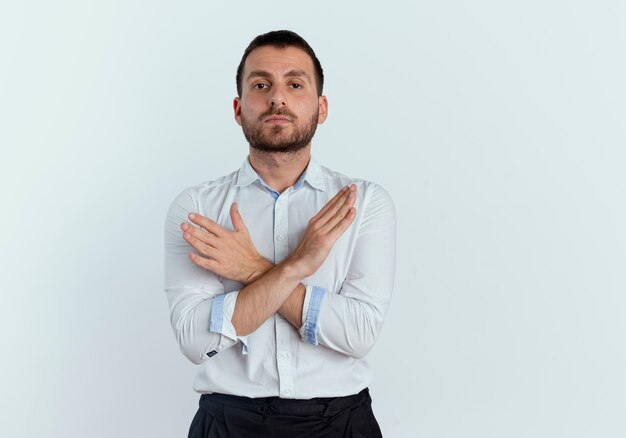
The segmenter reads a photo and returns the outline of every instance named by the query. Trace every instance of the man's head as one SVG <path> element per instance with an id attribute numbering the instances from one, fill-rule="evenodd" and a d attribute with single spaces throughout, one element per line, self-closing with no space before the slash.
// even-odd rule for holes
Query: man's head
<path id="1" fill-rule="evenodd" d="M 257 150 L 267 152 L 294 152 L 309 146 L 318 123 L 323 123 L 327 115 L 327 98 L 321 94 L 323 85 L 323 72 L 319 61 L 310 47 L 301 37 L 291 31 L 277 31 L 258 36 L 250 43 L 243 56 L 237 72 L 237 84 L 239 96 L 234 99 L 235 120 L 242 126 L 244 134 L 251 147 Z"/>
<path id="2" fill-rule="evenodd" d="M 237 69 L 236 82 L 238 96 L 241 97 L 242 93 L 242 79 L 245 62 L 252 51 L 263 46 L 270 46 L 278 48 L 295 47 L 300 49 L 307 53 L 313 64 L 315 71 L 315 78 L 318 96 L 323 95 L 324 74 L 321 64 L 315 53 L 308 43 L 300 36 L 294 32 L 286 30 L 279 30 L 266 33 L 258 36 L 253 39 L 245 50 Z"/>

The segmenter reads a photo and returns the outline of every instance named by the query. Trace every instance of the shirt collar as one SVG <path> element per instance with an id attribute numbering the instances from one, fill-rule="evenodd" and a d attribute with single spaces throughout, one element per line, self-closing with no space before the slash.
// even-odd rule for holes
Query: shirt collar
<path id="1" fill-rule="evenodd" d="M 312 187 L 318 190 L 324 191 L 326 190 L 323 172 L 322 168 L 313 157 L 311 157 L 306 169 L 294 185 L 294 190 L 298 190 L 305 181 Z M 264 182 L 252 167 L 249 161 L 249 157 L 247 157 L 238 172 L 236 186 L 246 186 L 257 180 L 259 180 L 263 185 L 268 186 Z"/>

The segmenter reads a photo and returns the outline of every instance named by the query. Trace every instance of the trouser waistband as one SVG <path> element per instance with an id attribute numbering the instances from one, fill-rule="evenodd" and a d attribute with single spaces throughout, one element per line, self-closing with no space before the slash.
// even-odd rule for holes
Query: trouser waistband
<path id="1" fill-rule="evenodd" d="M 324 417 L 333 415 L 347 408 L 358 406 L 371 401 L 368 389 L 367 387 L 357 394 L 348 396 L 325 398 L 301 399 L 283 399 L 276 397 L 253 398 L 224 394 L 215 393 L 209 394 L 203 394 L 200 399 L 200 404 L 206 404 L 211 405 L 220 404 L 269 415 L 275 414 L 280 415 L 320 415 Z"/>

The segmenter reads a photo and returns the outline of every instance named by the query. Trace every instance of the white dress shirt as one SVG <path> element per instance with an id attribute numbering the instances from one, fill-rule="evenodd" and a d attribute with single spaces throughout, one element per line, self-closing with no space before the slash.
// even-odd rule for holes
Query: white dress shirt
<path id="1" fill-rule="evenodd" d="M 371 376 L 366 357 L 380 333 L 392 293 L 395 268 L 396 220 L 393 202 L 385 190 L 375 183 L 348 177 L 321 166 L 312 158 L 296 184 L 279 194 L 262 181 L 247 159 L 239 170 L 221 178 L 185 189 L 171 204 L 165 224 L 165 290 L 169 305 L 171 323 L 182 353 L 199 367 L 193 390 L 201 393 L 221 393 L 252 397 L 310 398 L 354 395 L 370 384 Z M 302 326 L 299 331 L 278 313 L 267 319 L 256 331 L 245 337 L 238 337 L 231 322 L 238 292 L 245 285 L 219 276 L 196 265 L 188 259 L 188 254 L 192 249 L 183 238 L 180 226 L 192 211 L 208 217 L 229 230 L 233 230 L 229 212 L 232 202 L 236 202 L 259 255 L 279 264 L 297 247 L 311 218 L 343 187 L 354 183 L 357 187 L 356 216 L 352 224 L 336 242 L 325 261 L 317 272 L 302 282 L 306 289 L 302 315 Z"/>

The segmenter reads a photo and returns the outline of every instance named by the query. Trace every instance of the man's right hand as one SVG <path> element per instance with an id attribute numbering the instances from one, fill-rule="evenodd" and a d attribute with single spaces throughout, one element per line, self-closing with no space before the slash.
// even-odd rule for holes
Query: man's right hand
<path id="1" fill-rule="evenodd" d="M 303 237 L 298 246 L 290 256 L 283 262 L 285 266 L 289 266 L 296 276 L 303 278 L 307 277 L 315 273 L 326 259 L 335 242 L 352 223 L 356 215 L 356 210 L 353 206 L 356 199 L 356 185 L 352 184 L 351 186 L 345 187 L 340 191 L 309 221 Z"/>

